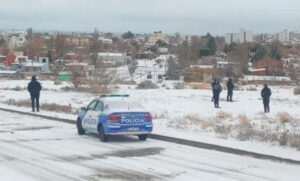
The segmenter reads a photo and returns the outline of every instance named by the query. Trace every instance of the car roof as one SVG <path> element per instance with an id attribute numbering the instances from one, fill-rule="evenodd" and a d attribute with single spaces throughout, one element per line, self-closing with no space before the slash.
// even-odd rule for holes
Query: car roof
<path id="1" fill-rule="evenodd" d="M 99 100 L 106 103 L 110 103 L 123 102 L 134 102 L 133 100 L 128 97 L 106 97 L 102 98 L 98 98 L 98 100 Z"/>

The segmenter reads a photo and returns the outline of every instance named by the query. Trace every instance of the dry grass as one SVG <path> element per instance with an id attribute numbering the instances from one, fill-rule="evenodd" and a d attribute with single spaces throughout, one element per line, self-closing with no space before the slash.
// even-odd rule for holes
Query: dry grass
<path id="1" fill-rule="evenodd" d="M 215 126 L 214 124 L 214 129 L 215 133 L 216 133 L 223 136 L 223 137 L 227 138 L 230 133 L 231 133 L 232 129 L 232 125 L 228 124 L 216 124 Z"/>
<path id="2" fill-rule="evenodd" d="M 8 90 L 17 91 L 21 91 L 26 90 L 26 87 L 14 86 L 16 87 L 11 88 L 5 87 L 7 88 L 0 88 L 3 90 Z"/>
<path id="3" fill-rule="evenodd" d="M 189 122 L 185 119 L 184 119 L 181 117 L 177 117 L 173 119 L 172 119 L 169 121 L 167 126 L 172 128 L 179 129 L 187 129 L 189 126 Z"/>
<path id="4" fill-rule="evenodd" d="M 294 95 L 300 95 L 300 87 L 296 87 L 295 89 L 294 87 Z"/>
<path id="5" fill-rule="evenodd" d="M 194 114 L 189 114 L 187 115 L 186 115 L 182 118 L 185 120 L 191 123 L 192 124 L 197 125 L 195 124 L 199 124 L 204 121 L 198 116 L 200 115 Z"/>
<path id="6" fill-rule="evenodd" d="M 205 130 L 210 126 L 212 125 L 207 121 L 203 121 L 201 124 L 202 131 L 203 130 Z"/>
<path id="7" fill-rule="evenodd" d="M 136 85 L 137 84 L 136 81 L 132 80 L 128 80 L 119 79 L 115 80 L 112 82 L 115 84 L 130 85 Z"/>
<path id="8" fill-rule="evenodd" d="M 231 113 L 223 112 L 225 111 L 221 111 L 217 113 L 217 118 L 221 119 L 225 119 L 230 118 L 232 117 Z"/>
<path id="9" fill-rule="evenodd" d="M 249 119 L 248 118 L 245 114 L 242 114 L 238 116 L 239 121 L 240 125 L 249 125 L 250 123 Z"/>
<path id="10" fill-rule="evenodd" d="M 278 114 L 277 112 L 277 117 L 279 120 L 281 124 L 286 124 L 284 123 L 288 122 L 292 120 L 292 117 L 286 112 L 279 112 Z"/>
<path id="11" fill-rule="evenodd" d="M 194 89 L 210 89 L 211 87 L 212 86 L 208 83 L 203 83 L 205 82 L 201 83 L 188 83 L 187 86 Z"/>
<path id="12" fill-rule="evenodd" d="M 161 113 L 159 114 L 155 114 L 153 115 L 153 119 L 163 119 L 167 117 L 165 113 Z"/>
<path id="13" fill-rule="evenodd" d="M 39 107 L 43 110 L 51 111 L 56 112 L 71 113 L 72 113 L 72 108 L 69 104 L 69 106 L 54 104 L 53 102 L 53 104 L 49 104 L 45 103 L 46 104 L 43 104 Z"/>
<path id="14" fill-rule="evenodd" d="M 298 134 L 289 134 L 287 139 L 290 146 L 298 149 L 299 151 L 300 149 L 300 135 Z"/>
<path id="15" fill-rule="evenodd" d="M 55 103 L 51 104 L 45 103 L 40 105 L 40 109 L 43 110 L 51 111 L 55 112 L 72 113 L 72 108 L 69 104 L 69 106 L 54 104 Z M 13 99 L 11 99 L 5 102 L 5 103 L 9 105 L 20 107 L 31 107 L 31 101 L 29 100 L 21 100 L 17 101 Z"/>
<path id="16" fill-rule="evenodd" d="M 288 141 L 287 134 L 286 132 L 282 133 L 281 133 L 278 138 L 278 141 L 281 146 L 286 145 L 287 145 Z"/>
<path id="17" fill-rule="evenodd" d="M 252 87 L 252 86 L 246 89 L 248 91 L 257 91 L 257 88 L 256 87 Z"/>
<path id="18" fill-rule="evenodd" d="M 154 83 L 152 83 L 152 81 L 147 80 L 145 81 L 144 81 L 140 83 L 137 85 L 137 89 L 155 89 L 160 88 Z"/>

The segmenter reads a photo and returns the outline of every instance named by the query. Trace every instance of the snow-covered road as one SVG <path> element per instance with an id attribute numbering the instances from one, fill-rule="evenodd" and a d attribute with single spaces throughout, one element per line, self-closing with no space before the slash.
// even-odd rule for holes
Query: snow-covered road
<path id="1" fill-rule="evenodd" d="M 150 139 L 145 142 L 141 142 L 135 137 L 117 137 L 113 138 L 107 143 L 101 143 L 95 134 L 89 134 L 82 136 L 78 136 L 74 125 L 28 116 L 3 112 L 0 111 L 0 181 L 18 181 L 16 180 L 28 181 L 32 180 L 37 181 L 48 181 L 107 180 L 179 180 L 252 180 L 296 180 L 300 175 L 300 166 L 257 159 L 201 149 L 164 142 Z"/>

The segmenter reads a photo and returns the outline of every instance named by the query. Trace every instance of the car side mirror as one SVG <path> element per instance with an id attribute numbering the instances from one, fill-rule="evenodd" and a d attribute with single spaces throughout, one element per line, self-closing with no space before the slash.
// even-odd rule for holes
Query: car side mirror
<path id="1" fill-rule="evenodd" d="M 85 107 L 81 107 L 81 111 L 87 111 L 87 108 Z"/>

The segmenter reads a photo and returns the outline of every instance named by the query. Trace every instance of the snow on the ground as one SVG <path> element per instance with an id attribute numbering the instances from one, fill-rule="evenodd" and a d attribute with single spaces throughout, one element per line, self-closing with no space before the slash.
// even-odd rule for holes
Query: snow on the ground
<path id="1" fill-rule="evenodd" d="M 211 100 L 212 95 L 211 90 L 187 89 L 176 90 L 171 88 L 174 82 L 170 81 L 164 81 L 165 86 L 158 89 L 148 90 L 137 90 L 133 85 L 119 85 L 120 89 L 115 93 L 125 94 L 129 94 L 133 100 L 142 103 L 146 109 L 150 111 L 154 118 L 154 133 L 216 144 L 262 153 L 288 158 L 300 160 L 300 152 L 295 149 L 288 146 L 278 146 L 278 143 L 254 141 L 239 141 L 230 135 L 226 136 L 216 133 L 214 129 L 210 127 L 206 128 L 204 122 L 208 124 L 212 123 L 220 125 L 236 125 L 240 124 L 239 115 L 245 115 L 254 128 L 263 131 L 273 133 L 280 133 L 287 129 L 292 133 L 300 133 L 300 114 L 299 110 L 300 96 L 293 94 L 293 87 L 289 87 L 271 86 L 272 94 L 270 106 L 272 111 L 267 114 L 263 113 L 263 107 L 260 95 L 261 86 L 245 86 L 238 90 L 234 91 L 233 102 L 226 102 L 226 89 L 221 94 L 221 98 L 220 103 L 221 109 L 215 109 Z M 75 111 L 86 105 L 98 95 L 75 92 L 66 92 L 61 90 L 61 87 L 55 87 L 53 83 L 41 81 L 43 85 L 49 85 L 51 90 L 42 91 L 41 96 L 41 103 L 54 103 L 62 105 L 71 105 Z M 0 83 L 0 102 L 4 102 L 10 99 L 14 99 L 18 100 L 29 99 L 29 95 L 26 90 L 18 91 L 2 89 L 1 88 L 9 87 L 13 88 L 18 85 L 26 85 L 27 81 L 2 81 Z M 294 121 L 283 126 L 277 118 L 278 112 L 286 112 L 292 116 Z M 42 110 L 41 114 L 57 117 L 67 118 L 76 120 L 76 114 L 68 114 L 52 112 Z M 30 108 L 16 107 L 0 103 L 1 107 L 21 110 L 22 111 L 30 111 Z M 219 114 L 225 114 L 226 118 L 219 118 Z M 187 119 L 193 119 L 195 117 L 196 121 L 187 121 Z M 250 91 L 250 87 L 255 87 L 255 90 Z"/>
<path id="2" fill-rule="evenodd" d="M 27 89 L 28 84 L 30 80 L 0 80 L 0 89 L 12 89 L 18 87 L 22 89 Z M 42 85 L 43 89 L 54 90 L 60 90 L 60 89 L 68 86 L 72 86 L 72 84 L 68 82 L 62 82 L 61 84 L 57 85 L 55 85 L 53 81 L 40 81 L 41 85 Z"/>
<path id="3" fill-rule="evenodd" d="M 0 181 L 11 181 L 20 180 L 24 181 L 47 180 L 72 181 L 91 180 L 152 180 L 218 180 L 222 181 L 237 180 L 242 180 L 249 181 L 256 180 L 293 181 L 300 176 L 298 165 L 275 162 L 230 154 L 216 151 L 200 149 L 181 145 L 154 140 L 150 139 L 144 142 L 140 141 L 134 136 L 127 137 L 123 136 L 113 138 L 107 143 L 100 142 L 98 136 L 94 134 L 88 134 L 81 136 L 77 135 L 75 126 L 70 124 L 62 123 L 34 117 L 15 114 L 0 111 L 0 141 L 1 145 L 0 154 Z"/>

